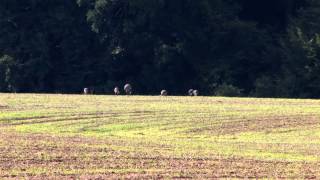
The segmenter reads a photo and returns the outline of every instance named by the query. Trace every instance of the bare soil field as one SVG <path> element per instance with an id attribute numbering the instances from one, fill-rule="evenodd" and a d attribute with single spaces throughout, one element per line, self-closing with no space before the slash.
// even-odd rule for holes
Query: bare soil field
<path id="1" fill-rule="evenodd" d="M 157 97 L 135 96 L 103 96 L 16 94 L 0 94 L 0 179 L 143 179 L 169 179 L 174 178 L 190 179 L 240 178 L 295 179 L 320 179 L 320 100 L 265 99 L 208 97 Z"/>

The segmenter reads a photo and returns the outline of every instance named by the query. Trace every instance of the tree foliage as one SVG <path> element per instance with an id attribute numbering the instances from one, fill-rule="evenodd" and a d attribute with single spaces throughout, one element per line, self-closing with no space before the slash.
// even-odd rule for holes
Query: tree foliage
<path id="1" fill-rule="evenodd" d="M 136 93 L 147 94 L 156 94 L 162 89 L 167 89 L 173 94 L 186 94 L 187 89 L 195 88 L 208 95 L 220 94 L 229 89 L 240 90 L 242 96 L 285 97 L 320 97 L 316 93 L 320 90 L 319 65 L 320 30 L 319 21 L 320 6 L 318 0 L 262 0 L 258 2 L 254 0 L 134 0 L 33 0 L 21 2 L 17 0 L 2 0 L 0 4 L 0 71 L 0 90 L 22 92 L 61 92 L 68 93 L 79 92 L 84 87 L 92 87 L 99 92 L 111 92 L 114 86 L 129 83 L 134 85 Z"/>

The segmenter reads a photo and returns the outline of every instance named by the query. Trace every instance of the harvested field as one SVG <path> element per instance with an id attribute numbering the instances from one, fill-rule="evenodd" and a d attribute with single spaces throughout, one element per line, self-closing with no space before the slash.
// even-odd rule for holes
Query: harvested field
<path id="1" fill-rule="evenodd" d="M 202 97 L 165 97 L 125 96 L 42 95 L 36 94 L 0 94 L 0 179 L 19 179 L 23 178 L 42 179 L 96 179 L 119 178 L 153 179 L 172 178 L 275 178 L 320 179 L 320 100 L 266 99 L 242 98 Z"/>

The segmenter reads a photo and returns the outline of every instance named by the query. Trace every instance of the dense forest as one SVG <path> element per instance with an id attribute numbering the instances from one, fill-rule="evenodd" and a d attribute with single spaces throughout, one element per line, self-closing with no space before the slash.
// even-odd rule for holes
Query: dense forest
<path id="1" fill-rule="evenodd" d="M 184 95 L 189 88 L 199 89 L 202 95 L 271 97 L 314 98 L 320 97 L 320 0 L 315 0 L 24 0 L 0 0 L 0 92 L 75 93 L 80 93 L 84 87 L 93 87 L 97 93 L 111 93 L 114 86 L 122 86 L 127 82 L 132 84 L 135 94 L 158 94 L 161 89 L 166 89 L 173 95 Z"/>

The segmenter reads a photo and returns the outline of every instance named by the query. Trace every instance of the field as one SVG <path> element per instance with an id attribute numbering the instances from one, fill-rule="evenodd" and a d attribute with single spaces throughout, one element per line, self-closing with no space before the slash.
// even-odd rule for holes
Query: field
<path id="1" fill-rule="evenodd" d="M 127 178 L 147 179 L 170 178 L 260 178 L 320 178 L 320 101 L 314 100 L 266 99 L 242 98 L 202 97 L 174 97 L 118 96 L 50 95 L 28 94 L 0 94 L 0 179 L 7 178 L 11 179 L 20 178 L 49 179 L 90 179 Z"/>

